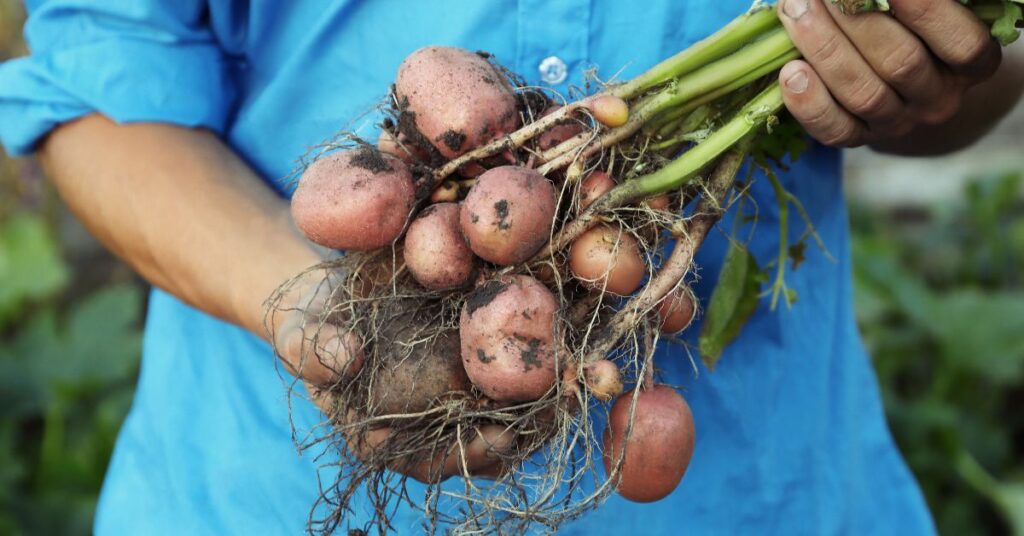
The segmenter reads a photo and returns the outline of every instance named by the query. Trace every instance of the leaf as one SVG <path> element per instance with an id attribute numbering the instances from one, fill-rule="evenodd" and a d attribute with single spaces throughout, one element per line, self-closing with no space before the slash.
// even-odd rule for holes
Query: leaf
<path id="1" fill-rule="evenodd" d="M 1012 386 L 1024 379 L 1024 325 L 1024 291 L 984 292 L 972 289 L 962 289 L 933 295 L 930 318 L 924 325 L 939 342 L 939 347 L 951 363 L 984 377 L 997 384 Z"/>
<path id="2" fill-rule="evenodd" d="M 1019 38 L 1020 34 L 1018 27 L 1024 20 L 1024 11 L 1019 3 L 1006 0 L 1003 2 L 1004 6 L 1004 14 L 994 22 L 991 31 L 993 36 L 1004 46 L 1011 44 Z"/>
<path id="3" fill-rule="evenodd" d="M 0 328 L 4 327 L 19 311 L 24 302 L 43 298 L 53 294 L 63 288 L 69 278 L 66 266 L 59 253 L 57 243 L 48 232 L 44 223 L 38 216 L 16 215 L 0 226 L 0 279 L 3 283 L 0 287 Z"/>
<path id="4" fill-rule="evenodd" d="M 718 281 L 710 299 L 705 319 L 699 339 L 699 348 L 702 359 L 707 367 L 713 370 L 727 345 L 737 337 L 745 324 L 757 308 L 761 284 L 765 281 L 765 276 L 760 270 L 755 259 L 746 248 L 736 242 L 731 242 L 719 275 Z"/>

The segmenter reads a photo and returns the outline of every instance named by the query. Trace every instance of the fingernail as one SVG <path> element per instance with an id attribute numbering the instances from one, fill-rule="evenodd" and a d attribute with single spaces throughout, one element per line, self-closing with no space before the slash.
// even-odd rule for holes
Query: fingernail
<path id="1" fill-rule="evenodd" d="M 809 82 L 808 76 L 804 71 L 800 70 L 787 78 L 785 82 L 788 89 L 796 93 L 802 93 L 807 89 Z"/>
<path id="2" fill-rule="evenodd" d="M 785 15 L 792 19 L 797 19 L 804 15 L 808 11 L 809 7 L 808 0 L 785 0 L 783 7 L 783 11 Z"/>

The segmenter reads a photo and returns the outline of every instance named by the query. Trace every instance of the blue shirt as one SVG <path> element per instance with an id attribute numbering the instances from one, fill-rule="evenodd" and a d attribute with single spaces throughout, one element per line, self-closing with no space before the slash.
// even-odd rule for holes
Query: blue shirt
<path id="1" fill-rule="evenodd" d="M 568 76 L 556 89 L 583 84 L 586 67 L 627 78 L 710 33 L 747 8 L 749 0 L 659 0 L 642 5 L 612 0 L 406 1 L 68 0 L 32 1 L 25 31 L 33 55 L 0 65 L 0 139 L 11 154 L 26 154 L 54 126 L 95 110 L 121 122 L 156 121 L 214 129 L 276 189 L 288 196 L 285 178 L 306 149 L 344 128 L 358 128 L 372 138 L 372 119 L 363 114 L 384 95 L 402 58 L 421 45 L 444 44 L 491 51 L 505 65 L 539 83 L 541 61 L 553 55 L 566 64 Z M 692 407 L 698 431 L 694 457 L 682 485 L 666 500 L 641 506 L 616 498 L 563 530 L 567 534 L 739 534 L 931 534 L 935 530 L 921 495 L 888 432 L 872 368 L 859 339 L 852 310 L 848 228 L 840 184 L 838 152 L 815 146 L 782 179 L 801 200 L 837 263 L 814 250 L 788 281 L 800 296 L 793 309 L 770 312 L 764 304 L 712 374 L 698 364 L 696 373 L 683 349 L 663 347 L 658 357 L 664 380 L 681 386 Z M 97 534 L 301 534 L 318 491 L 318 476 L 328 481 L 336 474 L 311 452 L 297 453 L 288 408 L 301 434 L 323 418 L 308 402 L 287 394 L 288 377 L 261 339 L 191 308 L 161 291 L 152 291 L 138 391 L 119 438 L 97 510 Z M 777 243 L 777 214 L 769 186 L 762 179 L 752 189 L 762 216 L 751 246 L 762 263 L 771 259 Z M 702 269 L 698 294 L 706 301 L 724 253 L 724 236 L 715 232 L 697 257 Z M 419 533 L 420 516 L 404 508 L 394 518 L 401 533 Z M 362 525 L 365 505 L 357 504 L 352 526 Z"/>

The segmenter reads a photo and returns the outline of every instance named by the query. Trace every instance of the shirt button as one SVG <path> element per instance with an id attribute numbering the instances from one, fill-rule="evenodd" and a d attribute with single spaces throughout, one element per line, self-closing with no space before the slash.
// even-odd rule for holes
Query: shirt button
<path id="1" fill-rule="evenodd" d="M 541 61 L 538 68 L 543 81 L 551 85 L 563 83 L 567 76 L 567 67 L 565 62 L 557 56 L 549 56 Z"/>

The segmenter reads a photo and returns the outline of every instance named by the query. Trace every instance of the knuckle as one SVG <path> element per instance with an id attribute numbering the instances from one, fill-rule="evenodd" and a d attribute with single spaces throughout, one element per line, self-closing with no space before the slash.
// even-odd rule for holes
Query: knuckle
<path id="1" fill-rule="evenodd" d="M 813 62 L 820 63 L 829 63 L 839 58 L 842 43 L 839 32 L 831 32 L 826 36 L 814 47 L 813 51 L 809 56 Z"/>
<path id="2" fill-rule="evenodd" d="M 882 84 L 875 81 L 864 82 L 852 95 L 848 107 L 850 111 L 859 116 L 864 117 L 878 117 L 886 111 L 889 97 L 888 88 Z"/>
<path id="3" fill-rule="evenodd" d="M 900 18 L 913 27 L 917 27 L 926 24 L 932 12 L 932 2 L 927 0 L 919 0 L 915 1 L 899 2 L 898 11 Z"/>
<path id="4" fill-rule="evenodd" d="M 857 128 L 849 121 L 834 125 L 825 131 L 819 141 L 826 146 L 835 147 L 849 147 L 857 144 Z"/>
<path id="5" fill-rule="evenodd" d="M 926 74 L 927 70 L 931 63 L 931 58 L 923 47 L 915 43 L 911 45 L 905 45 L 897 48 L 883 59 L 878 68 L 879 74 L 884 80 L 895 84 L 904 85 L 919 79 Z"/>

